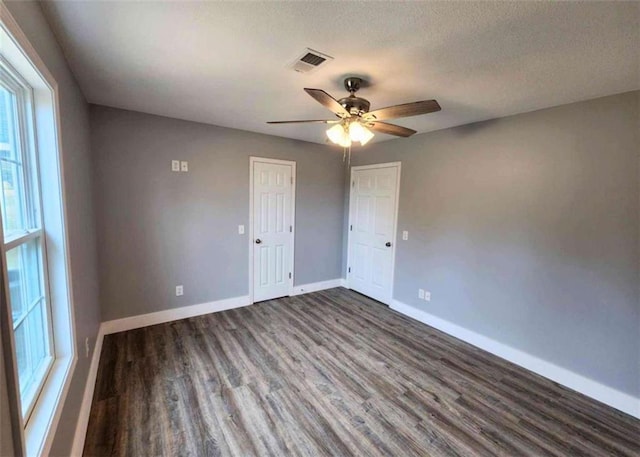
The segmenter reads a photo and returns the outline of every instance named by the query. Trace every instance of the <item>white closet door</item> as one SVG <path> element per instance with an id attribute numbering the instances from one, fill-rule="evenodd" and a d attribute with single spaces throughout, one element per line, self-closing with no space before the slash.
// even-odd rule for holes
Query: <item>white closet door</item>
<path id="1" fill-rule="evenodd" d="M 348 282 L 350 288 L 385 303 L 389 303 L 392 295 L 393 268 L 395 249 L 395 229 L 397 210 L 397 199 L 399 180 L 399 164 L 372 168 L 366 167 L 353 167 L 352 174 L 350 201 L 349 249 Z"/>
<path id="2" fill-rule="evenodd" d="M 292 166 L 280 164 L 261 162 L 254 162 L 252 175 L 253 183 L 253 293 L 254 301 L 261 301 L 289 295 L 292 276 L 291 254 L 293 246 L 292 195 Z"/>

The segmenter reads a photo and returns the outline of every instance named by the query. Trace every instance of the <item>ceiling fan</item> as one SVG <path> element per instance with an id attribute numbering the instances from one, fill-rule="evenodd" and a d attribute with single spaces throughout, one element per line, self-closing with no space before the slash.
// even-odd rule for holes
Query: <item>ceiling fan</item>
<path id="1" fill-rule="evenodd" d="M 311 123 L 336 124 L 327 130 L 327 136 L 332 142 L 348 149 L 353 142 L 359 142 L 362 146 L 372 139 L 374 135 L 371 130 L 382 133 L 403 137 L 408 137 L 416 133 L 415 130 L 381 121 L 390 119 L 420 115 L 440 111 L 441 107 L 436 100 L 428 100 L 392 106 L 370 111 L 370 101 L 355 95 L 364 82 L 360 77 L 349 77 L 344 80 L 344 85 L 350 96 L 337 100 L 323 90 L 306 88 L 304 89 L 309 95 L 336 115 L 338 119 L 328 120 L 313 120 L 271 121 L 266 123 L 270 124 Z"/>

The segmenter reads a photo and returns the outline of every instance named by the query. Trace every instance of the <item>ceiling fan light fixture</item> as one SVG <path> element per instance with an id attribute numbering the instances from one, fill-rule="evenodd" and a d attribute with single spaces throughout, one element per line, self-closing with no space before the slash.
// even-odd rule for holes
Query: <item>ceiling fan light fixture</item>
<path id="1" fill-rule="evenodd" d="M 364 145 L 372 139 L 374 135 L 371 131 L 356 121 L 348 123 L 340 123 L 335 125 L 327 130 L 326 133 L 331 142 L 345 148 L 351 146 L 352 142 L 358 142 L 362 145 Z"/>

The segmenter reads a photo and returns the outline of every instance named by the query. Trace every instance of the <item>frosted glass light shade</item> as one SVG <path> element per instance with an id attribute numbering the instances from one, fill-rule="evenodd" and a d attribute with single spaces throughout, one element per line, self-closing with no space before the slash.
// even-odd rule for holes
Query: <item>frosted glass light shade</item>
<path id="1" fill-rule="evenodd" d="M 363 126 L 358 122 L 352 122 L 349 127 L 349 135 L 352 141 L 357 141 L 364 145 L 372 139 L 374 135 L 370 130 Z"/>
<path id="2" fill-rule="evenodd" d="M 326 131 L 327 136 L 333 143 L 341 145 L 345 141 L 345 137 L 349 137 L 346 133 L 345 129 L 342 124 L 337 124 L 332 127 Z"/>

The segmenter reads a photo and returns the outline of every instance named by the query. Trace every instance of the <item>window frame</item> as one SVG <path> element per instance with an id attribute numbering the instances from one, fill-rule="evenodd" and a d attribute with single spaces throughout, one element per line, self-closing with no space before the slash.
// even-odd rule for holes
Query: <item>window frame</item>
<path id="1" fill-rule="evenodd" d="M 25 303 L 27 309 L 17 324 L 13 323 L 14 332 L 22 322 L 26 321 L 31 312 L 42 305 L 45 316 L 47 357 L 34 371 L 38 376 L 34 385 L 31 381 L 20 393 L 23 420 L 28 423 L 31 413 L 49 375 L 55 361 L 55 337 L 51 320 L 52 312 L 50 305 L 49 278 L 47 255 L 46 231 L 41 210 L 43 206 L 38 155 L 36 148 L 36 133 L 34 115 L 35 110 L 33 92 L 31 87 L 10 64 L 4 57 L 0 54 L 0 85 L 16 97 L 16 129 L 18 133 L 17 147 L 20 158 L 21 177 L 24 183 L 24 202 L 28 227 L 24 232 L 13 235 L 8 239 L 4 239 L 4 227 L 0 219 L 0 242 L 2 255 L 6 256 L 10 250 L 18 248 L 34 240 L 38 240 L 37 244 L 40 250 L 40 264 L 42 265 L 41 296 L 32 303 Z M 2 268 L 8 273 L 5 263 Z"/>
<path id="2" fill-rule="evenodd" d="M 0 39 L 2 46 L 0 53 L 33 89 L 35 143 L 39 164 L 41 197 L 47 197 L 39 201 L 47 250 L 47 270 L 49 274 L 49 289 L 51 321 L 53 327 L 55 359 L 42 389 L 27 420 L 22 416 L 17 366 L 15 356 L 15 343 L 11 326 L 11 317 L 8 302 L 9 286 L 4 267 L 0 275 L 0 329 L 2 357 L 5 369 L 0 371 L 6 378 L 8 398 L 8 413 L 10 417 L 13 449 L 16 456 L 40 456 L 49 454 L 77 363 L 77 341 L 69 248 L 68 215 L 65 192 L 63 151 L 60 130 L 61 122 L 58 84 L 4 3 L 0 1 Z"/>

